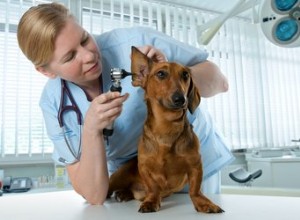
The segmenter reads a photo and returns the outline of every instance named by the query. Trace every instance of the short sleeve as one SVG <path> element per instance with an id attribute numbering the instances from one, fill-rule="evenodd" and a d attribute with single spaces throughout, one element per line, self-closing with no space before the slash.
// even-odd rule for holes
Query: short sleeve
<path id="1" fill-rule="evenodd" d="M 145 44 L 149 44 L 161 50 L 167 57 L 169 61 L 181 63 L 183 65 L 191 66 L 204 61 L 208 59 L 208 53 L 204 50 L 195 47 L 177 40 L 163 33 L 150 28 L 141 27 L 136 29 L 143 38 L 142 42 Z"/>

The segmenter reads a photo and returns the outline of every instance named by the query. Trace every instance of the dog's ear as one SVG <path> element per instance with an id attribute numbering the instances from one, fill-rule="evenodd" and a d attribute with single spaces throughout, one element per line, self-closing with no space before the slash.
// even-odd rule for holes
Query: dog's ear
<path id="1" fill-rule="evenodd" d="M 201 99 L 200 94 L 197 87 L 194 85 L 192 77 L 191 76 L 190 83 L 188 93 L 188 108 L 191 113 L 194 113 L 195 109 L 199 106 L 200 102 Z"/>
<path id="2" fill-rule="evenodd" d="M 149 74 L 152 64 L 153 61 L 144 54 L 137 49 L 136 47 L 132 46 L 131 61 L 131 72 L 133 73 L 132 80 L 132 85 L 135 86 L 139 86 L 144 88 L 146 81 L 147 75 Z"/>

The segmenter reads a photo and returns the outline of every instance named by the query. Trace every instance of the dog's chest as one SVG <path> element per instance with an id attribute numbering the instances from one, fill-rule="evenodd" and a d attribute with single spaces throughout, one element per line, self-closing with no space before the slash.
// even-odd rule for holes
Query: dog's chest
<path id="1" fill-rule="evenodd" d="M 165 135 L 161 133 L 159 134 L 153 132 L 149 130 L 144 136 L 139 146 L 138 160 L 139 162 L 139 169 L 146 172 L 143 173 L 151 176 L 156 184 L 159 184 L 162 189 L 174 192 L 183 187 L 187 180 L 187 174 L 193 169 L 199 169 L 200 157 L 198 151 L 199 146 L 198 143 L 189 127 L 187 129 L 175 135 Z"/>
<path id="2" fill-rule="evenodd" d="M 184 186 L 187 183 L 188 163 L 184 157 L 177 156 L 171 155 L 165 155 L 164 159 L 163 157 L 157 157 L 155 160 L 151 160 L 156 162 L 151 165 L 155 165 L 149 169 L 151 169 L 150 173 L 152 177 L 158 185 L 159 185 L 163 192 L 168 192 L 166 193 L 180 191 Z"/>
<path id="3" fill-rule="evenodd" d="M 174 177 L 179 178 L 184 175 L 188 172 L 189 163 L 187 160 L 188 158 L 183 155 L 179 155 L 172 151 L 170 152 L 165 149 L 161 149 L 159 153 L 152 157 L 149 157 L 145 160 L 148 160 L 147 164 L 150 169 L 151 169 L 151 173 L 157 173 L 158 175 L 162 175 L 167 179 L 171 178 L 173 179 Z"/>

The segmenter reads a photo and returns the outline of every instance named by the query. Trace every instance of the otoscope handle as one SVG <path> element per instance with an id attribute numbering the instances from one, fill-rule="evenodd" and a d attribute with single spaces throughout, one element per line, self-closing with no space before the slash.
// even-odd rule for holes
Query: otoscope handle
<path id="1" fill-rule="evenodd" d="M 105 128 L 103 130 L 103 134 L 106 138 L 113 135 L 113 130 L 114 132 L 113 126 L 114 128 L 114 122 L 113 122 Z M 112 92 L 116 92 L 116 91 L 121 93 L 122 89 L 121 84 L 120 86 L 120 81 L 116 81 L 118 82 L 113 83 L 110 88 L 111 93 Z"/>
<path id="2" fill-rule="evenodd" d="M 112 136 L 114 130 L 113 129 L 113 122 L 112 124 L 108 126 L 108 127 L 103 129 L 103 134 L 105 137 Z"/>
<path id="3" fill-rule="evenodd" d="M 128 76 L 132 75 L 132 73 L 128 72 L 123 69 L 117 68 L 112 68 L 111 70 L 111 74 L 112 84 L 110 88 L 111 93 L 112 92 L 116 92 L 116 91 L 121 93 L 122 89 L 121 84 L 121 79 L 123 79 Z M 113 122 L 104 129 L 103 130 L 103 134 L 105 137 L 108 142 L 108 137 L 113 135 L 113 130 L 114 132 L 113 126 L 114 128 L 114 122 Z"/>
<path id="4" fill-rule="evenodd" d="M 110 91 L 113 92 L 120 92 L 121 94 L 122 88 L 120 85 L 117 86 L 113 84 L 112 84 L 110 88 Z"/>

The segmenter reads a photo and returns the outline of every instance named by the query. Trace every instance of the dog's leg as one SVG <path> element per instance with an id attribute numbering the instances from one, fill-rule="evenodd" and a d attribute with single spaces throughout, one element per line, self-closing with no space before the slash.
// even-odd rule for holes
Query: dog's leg
<path id="1" fill-rule="evenodd" d="M 159 186 L 151 174 L 153 172 L 147 172 L 147 170 L 145 169 L 140 169 L 140 174 L 142 178 L 143 179 L 147 189 L 146 194 L 146 196 L 142 203 L 140 207 L 139 212 L 146 213 L 152 212 L 156 212 L 159 210 L 161 201 L 160 191 L 160 187 Z"/>
<path id="2" fill-rule="evenodd" d="M 114 173 L 111 176 L 109 182 L 109 188 L 107 198 L 111 197 L 112 194 L 115 193 L 115 199 L 120 202 L 124 201 L 128 201 L 134 199 L 134 196 L 131 188 L 132 188 L 133 183 L 136 181 L 138 173 L 137 168 L 137 161 L 136 157 L 125 164 L 121 167 Z"/>
<path id="3" fill-rule="evenodd" d="M 192 201 L 196 210 L 196 211 L 200 212 L 209 213 L 220 213 L 224 212 L 222 209 L 211 201 L 204 195 L 202 193 L 200 190 L 202 179 L 202 167 L 201 165 L 197 168 L 192 168 L 192 169 L 189 174 L 189 193 Z"/>

